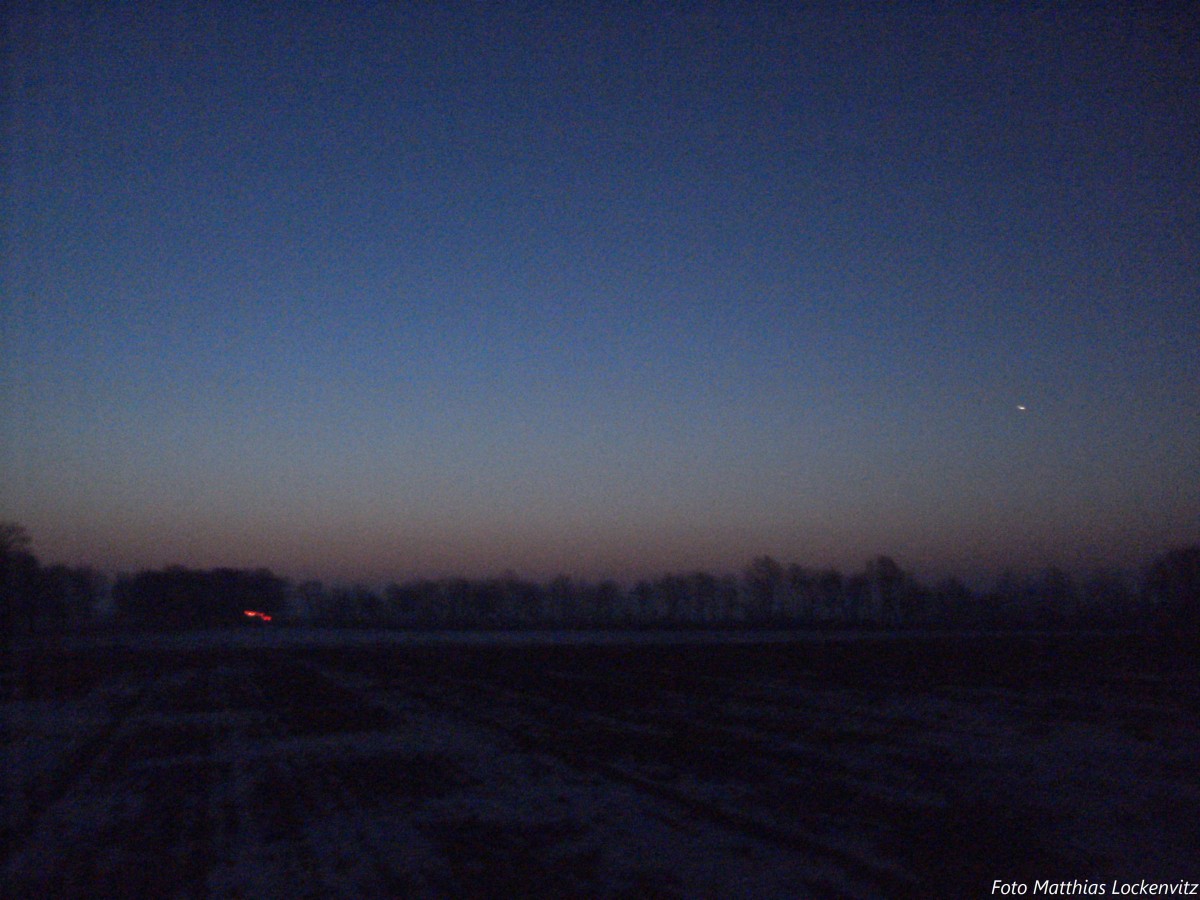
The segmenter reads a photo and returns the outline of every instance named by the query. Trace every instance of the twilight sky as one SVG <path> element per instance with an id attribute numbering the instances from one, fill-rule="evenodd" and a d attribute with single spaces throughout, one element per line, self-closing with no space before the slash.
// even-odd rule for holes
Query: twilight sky
<path id="1" fill-rule="evenodd" d="M 450 573 L 635 577 L 693 568 L 734 571 L 755 555 L 856 570 L 881 551 L 924 576 L 991 573 L 1003 567 L 1130 565 L 1200 532 L 1200 17 L 1186 5 L 950 4 L 818 4 L 791 12 L 742 4 L 374 4 L 166 3 L 66 10 L 28 2 L 8 18 L 0 339 L 0 517 L 25 524 L 43 561 L 87 562 L 112 571 L 162 565 L 265 565 L 292 577 L 375 580 Z"/>

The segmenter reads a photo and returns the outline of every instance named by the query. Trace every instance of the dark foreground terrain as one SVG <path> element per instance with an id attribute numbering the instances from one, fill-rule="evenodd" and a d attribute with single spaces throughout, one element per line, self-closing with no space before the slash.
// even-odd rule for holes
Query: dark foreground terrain
<path id="1" fill-rule="evenodd" d="M 310 637 L 268 628 L 199 637 L 19 645 L 5 659 L 0 890 L 13 897 L 570 897 L 988 897 L 994 882 L 1050 880 L 1200 881 L 1200 672 L 1192 655 L 1145 637 L 862 637 L 733 642 L 714 640 L 561 643 Z"/>

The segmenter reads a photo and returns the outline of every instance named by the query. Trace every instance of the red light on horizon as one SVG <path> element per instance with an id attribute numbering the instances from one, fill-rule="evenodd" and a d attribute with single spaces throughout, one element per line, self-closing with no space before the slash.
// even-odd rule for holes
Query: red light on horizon
<path id="1" fill-rule="evenodd" d="M 256 617 L 261 619 L 265 622 L 271 621 L 272 617 L 271 615 L 258 611 L 248 610 L 244 610 L 244 615 L 248 617 Z"/>

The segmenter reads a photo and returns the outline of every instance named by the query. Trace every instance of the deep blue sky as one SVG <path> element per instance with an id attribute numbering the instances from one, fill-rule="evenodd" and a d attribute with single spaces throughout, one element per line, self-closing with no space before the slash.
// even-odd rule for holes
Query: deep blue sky
<path id="1" fill-rule="evenodd" d="M 371 580 L 504 571 L 628 578 L 694 567 L 731 571 L 758 554 L 855 570 L 880 551 L 922 574 L 975 576 L 1005 567 L 1132 565 L 1169 545 L 1200 538 L 1200 25 L 1195 13 L 1084 4 L 824 4 L 790 13 L 744 5 L 562 4 L 314 4 L 286 14 L 277 4 L 236 3 L 60 10 L 28 3 L 9 19 L 6 51 L 0 516 L 26 525 L 42 558 L 124 570 L 169 563 L 265 565 L 292 576 Z"/>

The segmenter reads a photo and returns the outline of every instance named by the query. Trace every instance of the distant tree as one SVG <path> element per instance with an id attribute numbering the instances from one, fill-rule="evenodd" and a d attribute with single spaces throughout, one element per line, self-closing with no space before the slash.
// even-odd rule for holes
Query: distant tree
<path id="1" fill-rule="evenodd" d="M 754 559 L 745 569 L 744 576 L 752 617 L 759 622 L 766 622 L 775 617 L 777 610 L 777 601 L 783 582 L 784 571 L 782 565 L 770 556 L 762 556 Z"/>
<path id="2" fill-rule="evenodd" d="M 706 623 L 714 621 L 719 615 L 718 592 L 718 579 L 708 572 L 697 571 L 688 576 L 690 594 L 692 598 L 693 608 L 692 618 L 695 623 Z"/>
<path id="3" fill-rule="evenodd" d="M 634 619 L 639 624 L 645 625 L 657 618 L 656 599 L 656 592 L 650 581 L 642 580 L 637 583 L 633 589 L 632 594 Z"/>
<path id="4" fill-rule="evenodd" d="M 516 621 L 521 624 L 532 625 L 539 625 L 543 622 L 545 614 L 545 592 L 541 585 L 533 582 L 513 577 L 509 583 L 509 592 Z"/>
<path id="5" fill-rule="evenodd" d="M 937 583 L 932 592 L 932 598 L 935 609 L 934 614 L 937 619 L 948 624 L 965 624 L 971 621 L 975 613 L 975 599 L 969 588 L 959 578 L 949 577 Z"/>
<path id="6" fill-rule="evenodd" d="M 912 626 L 931 623 L 933 604 L 932 590 L 910 573 L 906 573 L 900 600 L 901 625 Z"/>
<path id="7" fill-rule="evenodd" d="M 723 575 L 717 578 L 715 603 L 718 617 L 726 624 L 739 623 L 745 621 L 745 602 L 739 578 L 735 575 Z"/>
<path id="8" fill-rule="evenodd" d="M 37 558 L 31 551 L 31 541 L 28 533 L 23 526 L 12 522 L 0 522 L 0 626 L 6 634 L 33 631 L 36 626 L 36 606 L 38 601 L 40 568 Z"/>
<path id="9" fill-rule="evenodd" d="M 835 568 L 822 570 L 816 577 L 815 589 L 817 596 L 817 602 L 821 611 L 820 616 L 828 621 L 845 621 L 848 617 L 844 580 L 841 571 Z"/>
<path id="10" fill-rule="evenodd" d="M 462 627 L 468 624 L 471 584 L 465 577 L 455 577 L 443 581 L 443 596 L 449 608 L 450 623 L 455 627 Z"/>
<path id="11" fill-rule="evenodd" d="M 19 554 L 30 552 L 31 539 L 26 529 L 17 523 L 6 521 L 0 521 L 0 561 L 7 560 Z"/>
<path id="12" fill-rule="evenodd" d="M 868 620 L 870 614 L 871 584 L 866 575 L 861 573 L 848 577 L 845 581 L 843 587 L 843 598 L 844 620 L 850 624 L 861 624 Z"/>
<path id="13" fill-rule="evenodd" d="M 26 530 L 16 523 L 0 522 L 0 629 L 5 633 L 45 633 L 86 626 L 97 617 L 106 586 L 106 580 L 99 572 L 88 567 L 75 567 L 59 564 L 43 567 L 31 550 L 31 541 Z"/>
<path id="14" fill-rule="evenodd" d="M 302 582 L 294 588 L 291 615 L 303 622 L 315 622 L 320 620 L 326 611 L 327 599 L 327 592 L 322 581 L 310 579 Z"/>
<path id="15" fill-rule="evenodd" d="M 867 618 L 877 621 L 887 627 L 893 627 L 902 623 L 902 594 L 905 588 L 905 575 L 899 566 L 891 557 L 882 555 L 871 560 L 866 564 L 864 578 L 868 585 L 869 596 Z"/>
<path id="16" fill-rule="evenodd" d="M 1156 558 L 1147 568 L 1144 580 L 1144 590 L 1156 618 L 1167 627 L 1187 634 L 1200 636 L 1200 545 L 1191 545 L 1171 550 Z"/>
<path id="17" fill-rule="evenodd" d="M 288 592 L 287 582 L 264 569 L 250 571 L 233 569 L 195 570 L 176 565 L 160 570 L 146 570 L 135 575 L 119 577 L 113 587 L 113 600 L 120 620 L 135 627 L 186 629 L 246 623 L 245 610 L 253 610 L 275 616 L 285 612 Z"/>
<path id="18" fill-rule="evenodd" d="M 384 624 L 384 602 L 379 594 L 364 584 L 357 583 L 347 588 L 339 589 L 336 603 L 345 613 L 350 623 L 359 626 L 378 626 Z"/>
<path id="19" fill-rule="evenodd" d="M 494 579 L 474 582 L 471 589 L 469 607 L 469 617 L 473 625 L 490 627 L 497 625 L 504 603 L 504 588 L 501 581 Z"/>
<path id="20" fill-rule="evenodd" d="M 658 579 L 654 585 L 654 590 L 658 597 L 666 622 L 673 625 L 680 624 L 682 613 L 685 608 L 688 597 L 688 583 L 685 577 L 674 575 L 667 575 Z"/>
<path id="21" fill-rule="evenodd" d="M 993 587 L 979 598 L 979 624 L 993 628 L 1009 625 L 1027 624 L 1029 618 L 1027 605 L 1025 599 L 1028 595 L 1022 584 L 1022 580 L 1012 569 L 1006 569 L 998 577 Z"/>
<path id="22" fill-rule="evenodd" d="M 617 610 L 621 600 L 621 588 L 614 580 L 606 579 L 593 587 L 590 592 L 591 598 L 590 604 L 593 624 L 600 626 L 605 626 L 613 624 L 616 618 Z"/>
<path id="23" fill-rule="evenodd" d="M 817 582 L 815 573 L 798 564 L 793 564 L 788 567 L 786 577 L 789 601 L 789 613 L 791 617 L 801 619 L 811 623 L 817 619 L 818 596 L 816 588 Z"/>
<path id="24" fill-rule="evenodd" d="M 1098 570 L 1090 573 L 1083 582 L 1081 593 L 1081 604 L 1088 621 L 1097 625 L 1112 626 L 1123 624 L 1134 624 L 1135 617 L 1133 594 L 1127 576 L 1117 571 L 1105 570 Z"/>
<path id="25" fill-rule="evenodd" d="M 495 582 L 498 599 L 498 607 L 496 615 L 497 624 L 508 626 L 516 626 L 520 621 L 521 616 L 519 612 L 522 583 L 518 575 L 513 570 L 506 570 Z"/>
<path id="26" fill-rule="evenodd" d="M 243 615 L 245 610 L 261 611 L 272 616 L 280 616 L 286 611 L 289 589 L 287 581 L 274 575 L 270 570 L 263 568 L 244 570 L 221 568 L 205 573 L 204 578 L 209 584 L 209 594 L 216 607 L 223 611 L 227 610 L 236 616 Z"/>
<path id="27" fill-rule="evenodd" d="M 1039 626 L 1057 625 L 1069 621 L 1078 621 L 1081 615 L 1080 594 L 1074 578 L 1068 573 L 1056 566 L 1050 566 L 1043 570 L 1026 592 L 1027 602 L 1019 614 L 1022 619 Z"/>
<path id="28" fill-rule="evenodd" d="M 392 582 L 385 586 L 382 593 L 385 620 L 390 626 L 409 626 L 414 624 L 416 604 L 414 596 L 407 586 Z"/>
<path id="29" fill-rule="evenodd" d="M 443 581 L 428 578 L 424 578 L 406 584 L 406 590 L 411 596 L 414 609 L 414 621 L 419 628 L 439 628 L 447 625 L 449 616 L 449 605 L 446 599 L 445 585 Z"/>
<path id="30" fill-rule="evenodd" d="M 546 594 L 549 618 L 558 623 L 569 623 L 578 619 L 579 611 L 577 585 L 571 577 L 566 575 L 557 575 L 547 587 Z"/>
<path id="31" fill-rule="evenodd" d="M 79 581 L 77 571 L 65 565 L 57 564 L 41 569 L 37 579 L 36 602 L 37 629 L 45 631 L 60 631 L 81 625 L 89 615 L 88 607 L 90 598 L 85 593 L 86 586 Z"/>

